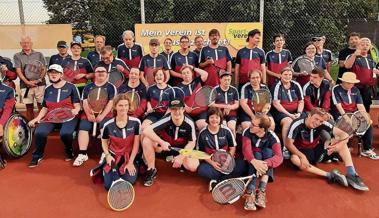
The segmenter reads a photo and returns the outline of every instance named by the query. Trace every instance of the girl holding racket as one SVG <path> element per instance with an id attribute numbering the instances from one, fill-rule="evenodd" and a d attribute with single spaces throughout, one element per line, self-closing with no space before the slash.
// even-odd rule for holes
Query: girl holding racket
<path id="1" fill-rule="evenodd" d="M 220 85 L 217 86 L 211 91 L 215 93 L 215 102 L 209 105 L 215 107 L 222 109 L 227 126 L 231 129 L 234 135 L 236 135 L 237 110 L 239 106 L 239 97 L 238 90 L 234 87 L 229 84 L 231 84 L 232 74 L 229 72 L 220 69 L 219 80 L 220 78 Z"/>
<path id="2" fill-rule="evenodd" d="M 261 83 L 261 78 L 262 76 L 261 71 L 257 70 L 253 70 L 248 74 L 250 82 L 243 85 L 241 89 L 241 96 L 240 103 L 242 110 L 240 114 L 239 113 L 239 118 L 241 122 L 242 128 L 245 129 L 251 126 L 251 122 L 254 118 L 255 114 L 255 112 L 253 109 L 252 101 L 254 94 L 255 96 L 255 91 L 261 90 L 265 90 L 269 91 L 268 87 L 264 84 Z M 272 122 L 271 123 L 270 129 L 274 131 L 275 127 L 275 123 L 271 114 L 269 112 L 269 117 Z"/>
<path id="3" fill-rule="evenodd" d="M 117 93 L 116 87 L 107 81 L 108 73 L 106 67 L 99 62 L 99 64 L 95 69 L 95 78 L 94 82 L 89 84 L 84 87 L 82 97 L 84 113 L 82 113 L 80 122 L 79 127 L 78 139 L 79 147 L 79 153 L 72 166 L 81 166 L 84 162 L 88 160 L 87 150 L 89 142 L 89 132 L 95 132 L 95 136 L 97 133 L 95 122 L 99 124 L 99 129 L 102 129 L 105 123 L 113 117 L 113 115 L 111 111 L 113 106 L 113 100 Z M 102 111 L 96 115 L 91 105 L 90 102 L 95 102 L 95 106 L 97 107 L 96 103 L 101 105 Z M 96 99 L 92 99 L 92 90 L 98 90 L 103 94 L 95 96 Z"/>
<path id="4" fill-rule="evenodd" d="M 304 50 L 304 54 L 296 59 L 292 64 L 292 65 L 294 72 L 294 76 L 296 77 L 296 81 L 303 87 L 310 79 L 310 75 L 311 69 L 312 71 L 314 67 L 318 67 L 324 70 L 325 74 L 325 78 L 331 82 L 333 84 L 335 83 L 334 82 L 331 76 L 327 70 L 326 69 L 327 66 L 325 61 L 322 56 L 316 55 L 316 49 L 315 45 L 311 42 L 309 42 L 305 45 Z M 301 61 L 300 60 L 302 59 L 307 59 L 311 62 L 309 63 L 311 67 L 307 67 L 305 68 L 310 68 L 306 71 L 302 71 L 300 66 L 299 65 Z"/>
<path id="5" fill-rule="evenodd" d="M 201 130 L 199 134 L 197 143 L 199 150 L 203 151 L 211 155 L 216 151 L 221 150 L 227 151 L 234 159 L 237 144 L 234 136 L 231 130 L 227 127 L 221 124 L 222 120 L 223 114 L 221 110 L 217 108 L 211 107 L 207 113 L 207 126 Z M 232 172 L 229 174 L 222 173 L 221 164 L 213 159 L 207 159 L 202 161 L 197 169 L 197 174 L 209 180 L 210 180 L 209 187 L 210 192 L 215 184 L 225 179 L 237 177 L 241 176 L 245 167 L 245 162 L 241 159 L 236 159 L 236 163 Z"/>
<path id="6" fill-rule="evenodd" d="M 181 89 L 182 89 L 185 95 L 184 99 L 185 105 L 185 111 L 195 122 L 197 129 L 202 130 L 206 125 L 207 107 L 199 107 L 195 108 L 191 107 L 194 101 L 195 93 L 201 88 L 208 77 L 208 73 L 204 70 L 195 67 L 191 65 L 185 65 L 181 68 L 181 72 L 183 81 L 177 85 Z M 194 72 L 200 76 L 193 79 L 193 78 Z"/>
<path id="7" fill-rule="evenodd" d="M 51 85 L 46 87 L 42 105 L 43 107 L 36 118 L 30 121 L 28 125 L 31 127 L 35 127 L 38 122 L 42 120 L 51 110 L 58 108 L 70 108 L 73 115 L 77 115 L 80 110 L 80 98 L 78 89 L 72 84 L 62 80 L 63 69 L 60 65 L 54 64 L 48 68 L 48 74 Z M 60 127 L 60 136 L 65 146 L 65 161 L 70 161 L 73 157 L 73 150 L 72 146 L 73 142 L 73 134 L 77 125 L 78 119 L 76 117 L 68 121 L 61 123 L 40 123 L 36 128 L 34 135 L 36 148 L 32 155 L 32 159 L 29 165 L 30 168 L 36 167 L 42 159 L 44 154 L 44 149 L 46 145 L 48 136 L 55 128 Z"/>
<path id="8" fill-rule="evenodd" d="M 113 102 L 113 108 L 114 118 L 105 123 L 102 138 L 102 146 L 105 157 L 104 161 L 106 162 L 103 167 L 104 183 L 105 190 L 107 190 L 111 187 L 113 180 L 112 167 L 112 163 L 116 164 L 117 172 L 121 178 L 133 184 L 135 183 L 138 174 L 137 167 L 134 162 L 139 149 L 140 141 L 140 128 L 141 124 L 139 119 L 132 117 L 128 115 L 129 105 L 130 100 L 128 96 L 124 94 L 121 94 L 116 97 Z"/>
<path id="9" fill-rule="evenodd" d="M 256 210 L 256 206 L 264 208 L 266 207 L 266 189 L 267 183 L 273 181 L 273 169 L 279 166 L 283 161 L 283 159 L 280 141 L 276 134 L 273 131 L 269 130 L 272 122 L 267 115 L 256 115 L 252 121 L 252 125 L 243 131 L 242 138 L 242 147 L 244 158 L 248 163 L 248 169 L 249 175 L 256 174 L 248 184 L 246 190 L 246 198 L 244 206 L 244 210 Z M 258 177 L 261 177 L 259 184 L 259 188 L 256 193 L 256 183 Z"/>

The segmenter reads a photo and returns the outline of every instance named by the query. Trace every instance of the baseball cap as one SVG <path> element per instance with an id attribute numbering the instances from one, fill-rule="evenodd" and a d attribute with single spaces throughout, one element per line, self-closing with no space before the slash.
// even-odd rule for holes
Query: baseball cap
<path id="1" fill-rule="evenodd" d="M 95 65 L 94 69 L 96 73 L 96 69 L 99 68 L 104 68 L 107 73 L 110 73 L 108 71 L 109 65 L 108 65 L 103 61 L 99 61 L 97 65 Z"/>
<path id="2" fill-rule="evenodd" d="M 221 69 L 220 71 L 219 69 L 219 77 L 222 78 L 224 76 L 231 76 L 233 75 L 229 72 Z"/>
<path id="3" fill-rule="evenodd" d="M 82 47 L 80 42 L 73 41 L 74 42 L 71 42 L 70 46 L 71 48 L 75 45 L 79 45 L 78 46 Z"/>
<path id="4" fill-rule="evenodd" d="M 159 46 L 160 44 L 159 40 L 155 38 L 151 39 L 150 38 L 149 45 L 155 45 Z"/>
<path id="5" fill-rule="evenodd" d="M 66 41 L 58 41 L 57 43 L 57 47 L 61 47 L 68 48 Z"/>
<path id="6" fill-rule="evenodd" d="M 184 107 L 184 104 L 182 100 L 178 99 L 173 99 L 175 100 L 170 101 L 169 106 L 169 108 L 177 108 Z"/>
<path id="7" fill-rule="evenodd" d="M 47 71 L 48 72 L 50 72 L 54 70 L 55 71 L 60 72 L 58 73 L 63 73 L 63 69 L 61 65 L 55 64 L 51 64 L 53 65 L 50 65 Z"/>

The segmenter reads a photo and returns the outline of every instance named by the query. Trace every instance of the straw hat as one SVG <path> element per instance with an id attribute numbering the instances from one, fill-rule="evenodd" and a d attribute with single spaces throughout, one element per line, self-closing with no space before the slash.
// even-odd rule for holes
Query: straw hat
<path id="1" fill-rule="evenodd" d="M 349 83 L 358 83 L 361 81 L 356 79 L 356 74 L 352 72 L 345 72 L 342 77 L 343 78 L 339 78 L 341 81 Z"/>

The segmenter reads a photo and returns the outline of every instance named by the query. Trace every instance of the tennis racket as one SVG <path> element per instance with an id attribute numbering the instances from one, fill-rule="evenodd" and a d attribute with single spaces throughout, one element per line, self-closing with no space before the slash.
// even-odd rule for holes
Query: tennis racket
<path id="1" fill-rule="evenodd" d="M 209 86 L 202 86 L 201 88 L 197 90 L 194 96 L 194 100 L 193 102 L 192 109 L 195 109 L 203 107 L 207 107 L 211 104 L 215 102 L 216 96 L 216 92 L 212 92 L 213 89 Z"/>
<path id="2" fill-rule="evenodd" d="M 73 61 L 70 61 L 69 64 L 66 65 L 64 69 L 63 77 L 62 77 L 65 81 L 72 82 L 75 80 L 76 74 L 77 76 L 80 72 L 80 69 L 78 67 L 77 60 Z"/>
<path id="3" fill-rule="evenodd" d="M 354 112 L 356 113 L 346 113 L 338 119 L 334 127 L 345 133 L 346 137 L 342 139 L 338 139 L 332 140 L 332 145 L 338 144 L 340 142 L 349 139 L 355 135 L 364 135 L 366 131 L 367 131 L 371 124 L 371 119 L 370 121 L 369 116 L 366 112 L 358 111 Z"/>
<path id="4" fill-rule="evenodd" d="M 294 66 L 297 65 L 299 67 L 300 73 L 306 72 L 309 76 L 310 75 L 312 71 L 315 67 L 315 62 L 310 59 L 304 56 L 303 56 L 301 57 L 300 57 L 295 61 Z"/>
<path id="5" fill-rule="evenodd" d="M 94 89 L 90 90 L 88 96 L 87 101 L 90 108 L 95 117 L 102 112 L 105 108 L 108 102 L 108 94 L 106 89 L 101 87 L 95 87 Z M 94 137 L 96 136 L 97 128 L 97 122 L 94 122 L 93 126 L 93 130 L 92 135 Z"/>
<path id="6" fill-rule="evenodd" d="M 216 150 L 211 156 L 211 160 L 212 160 L 220 164 L 220 169 L 216 168 L 218 171 L 226 175 L 232 173 L 235 167 L 235 160 L 232 155 L 228 152 L 224 150 Z"/>
<path id="7" fill-rule="evenodd" d="M 174 147 L 170 147 L 170 149 L 173 153 L 183 155 L 181 156 L 188 157 L 196 159 L 210 159 L 211 157 L 212 156 L 202 151 L 197 150 L 189 149 Z"/>
<path id="8" fill-rule="evenodd" d="M 219 203 L 220 204 L 227 204 L 227 203 L 231 204 L 235 202 L 243 195 L 245 191 L 247 186 L 253 178 L 256 175 L 252 174 L 254 175 L 244 177 L 227 179 L 217 184 L 212 191 L 212 196 L 215 202 Z"/>
<path id="9" fill-rule="evenodd" d="M 129 91 L 124 94 L 127 96 L 128 96 L 130 105 L 129 106 L 129 110 L 130 114 L 133 114 L 137 109 L 140 105 L 140 97 L 139 95 L 135 90 L 134 88 L 132 91 Z"/>
<path id="10" fill-rule="evenodd" d="M 125 78 L 123 73 L 117 70 L 118 69 L 114 67 L 114 69 L 113 67 L 109 74 L 109 82 L 113 84 L 118 89 L 124 82 Z"/>
<path id="11" fill-rule="evenodd" d="M 73 120 L 75 117 L 76 116 L 72 113 L 72 109 L 68 108 L 56 108 L 47 113 L 44 118 L 39 122 L 42 123 L 65 123 L 65 122 Z"/>
<path id="12" fill-rule="evenodd" d="M 175 99 L 175 90 L 172 88 L 168 88 L 164 90 L 160 90 L 159 99 L 157 104 L 152 108 L 152 112 L 145 112 L 145 116 L 153 112 L 156 112 L 165 113 L 171 100 Z"/>
<path id="13" fill-rule="evenodd" d="M 254 92 L 252 96 L 252 108 L 256 114 L 266 114 L 270 111 L 272 99 L 270 91 L 266 89 L 261 89 Z"/>
<path id="14" fill-rule="evenodd" d="M 108 204 L 112 210 L 117 211 L 123 211 L 130 207 L 132 204 L 134 200 L 135 196 L 135 192 L 133 186 L 129 182 L 124 180 L 118 175 L 116 167 L 112 167 L 112 171 L 113 181 L 111 186 L 109 190 L 108 191 L 107 198 Z"/>
<path id="15" fill-rule="evenodd" d="M 33 81 L 37 80 L 42 79 L 42 73 L 44 66 L 44 64 L 40 61 L 36 60 L 32 60 L 25 65 L 24 72 L 25 76 L 29 81 Z M 27 85 L 26 90 L 24 96 L 24 98 L 27 98 L 29 92 L 29 88 Z"/>

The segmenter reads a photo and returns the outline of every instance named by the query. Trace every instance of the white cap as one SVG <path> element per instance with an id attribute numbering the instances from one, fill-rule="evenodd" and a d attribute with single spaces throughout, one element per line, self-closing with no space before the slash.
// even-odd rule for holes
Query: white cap
<path id="1" fill-rule="evenodd" d="M 63 69 L 61 65 L 55 64 L 53 64 L 49 66 L 48 71 L 49 72 L 53 70 L 54 70 L 60 73 L 63 73 Z"/>

